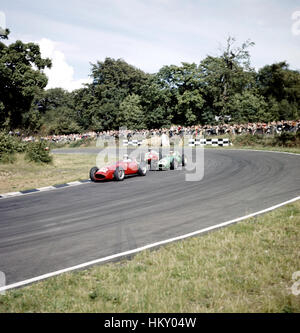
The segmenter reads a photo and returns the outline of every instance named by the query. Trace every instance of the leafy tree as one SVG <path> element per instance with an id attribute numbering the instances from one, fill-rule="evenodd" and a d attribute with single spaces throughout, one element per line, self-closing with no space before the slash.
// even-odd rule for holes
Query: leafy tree
<path id="1" fill-rule="evenodd" d="M 98 99 L 94 95 L 91 88 L 82 88 L 73 92 L 72 95 L 74 103 L 74 107 L 76 115 L 76 121 L 81 128 L 85 129 L 89 128 L 93 130 L 102 130 L 101 115 L 100 117 L 99 110 L 100 104 Z M 96 119 L 99 118 L 99 120 Z"/>
<path id="2" fill-rule="evenodd" d="M 286 62 L 281 62 L 270 65 L 267 65 L 260 69 L 257 75 L 257 84 L 260 94 L 265 97 L 268 102 L 269 108 L 272 111 L 273 119 L 277 120 L 286 119 L 296 119 L 300 116 L 299 112 L 300 100 L 300 72 L 291 70 Z"/>
<path id="3" fill-rule="evenodd" d="M 182 63 L 181 67 L 173 65 L 169 66 L 165 66 L 157 73 L 157 79 L 165 96 L 165 108 L 172 110 L 172 122 L 174 123 L 192 125 L 201 119 L 202 107 L 204 103 L 202 96 L 202 92 L 201 79 L 198 67 L 196 64 Z"/>
<path id="4" fill-rule="evenodd" d="M 42 116 L 41 121 L 43 125 L 42 129 L 45 134 L 67 134 L 80 132 L 82 129 L 77 122 L 77 114 L 75 110 L 74 103 L 74 94 L 67 91 L 61 88 L 55 88 L 44 91 L 41 95 L 35 97 L 35 103 L 34 109 L 39 111 Z"/>
<path id="5" fill-rule="evenodd" d="M 54 110 L 58 108 L 63 106 L 72 109 L 74 108 L 74 104 L 73 95 L 67 91 L 61 88 L 52 88 L 54 89 L 49 89 L 45 91 L 41 94 L 37 100 L 37 104 L 39 108 L 39 110 L 43 113 L 45 113 L 51 110 Z"/>
<path id="6" fill-rule="evenodd" d="M 42 59 L 40 52 L 39 46 L 33 43 L 29 43 L 25 44 L 20 41 L 16 42 L 7 46 L 0 41 L 0 117 L 0 126 L 11 129 L 24 127 L 27 116 L 23 117 L 31 108 L 34 97 L 37 93 L 47 85 L 47 78 L 43 71 L 46 67 L 51 68 L 51 59 Z"/>
<path id="7" fill-rule="evenodd" d="M 145 121 L 145 117 L 140 103 L 140 98 L 137 94 L 133 94 L 128 96 L 124 99 L 120 105 L 120 110 L 118 114 L 117 121 L 119 127 L 124 127 L 125 125 L 128 129 L 132 130 L 136 130 L 143 129 L 146 127 Z"/>
<path id="8" fill-rule="evenodd" d="M 121 103 L 130 95 L 140 95 L 143 86 L 147 81 L 149 75 L 138 69 L 128 64 L 123 59 L 116 59 L 106 58 L 104 62 L 98 62 L 92 65 L 92 73 L 93 83 L 86 88 L 75 93 L 75 108 L 81 113 L 77 118 L 80 125 L 86 129 L 103 130 L 116 129 L 119 125 L 117 120 L 119 116 L 120 108 Z"/>
<path id="9" fill-rule="evenodd" d="M 254 91 L 246 90 L 241 93 L 237 93 L 231 97 L 228 103 L 228 107 L 229 113 L 233 115 L 232 122 L 239 123 L 251 122 L 266 121 L 271 121 L 272 119 L 271 114 L 267 112 L 267 104 L 262 96 L 258 95 Z"/>
<path id="10" fill-rule="evenodd" d="M 93 84 L 95 88 L 95 95 L 97 95 L 109 97 L 111 95 L 107 92 L 115 87 L 119 92 L 124 94 L 123 97 L 125 97 L 129 94 L 139 94 L 141 85 L 143 85 L 147 79 L 148 75 L 142 71 L 127 63 L 121 59 L 116 60 L 111 58 L 106 58 L 104 62 L 97 62 L 96 64 L 92 64 L 92 72 Z"/>
<path id="11" fill-rule="evenodd" d="M 199 67 L 201 72 L 205 103 L 203 109 L 203 114 L 206 121 L 211 121 L 216 116 L 224 116 L 226 115 L 233 116 L 229 107 L 231 98 L 236 94 L 242 94 L 244 90 L 252 89 L 255 83 L 255 71 L 250 66 L 250 56 L 248 48 L 255 44 L 249 40 L 243 43 L 241 47 L 234 47 L 235 39 L 230 36 L 227 40 L 227 45 L 221 56 L 217 57 L 208 56 L 201 62 Z"/>

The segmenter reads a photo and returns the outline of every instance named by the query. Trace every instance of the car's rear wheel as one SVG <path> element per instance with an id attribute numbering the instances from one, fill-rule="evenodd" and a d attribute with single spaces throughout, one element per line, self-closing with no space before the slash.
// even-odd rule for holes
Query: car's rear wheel
<path id="1" fill-rule="evenodd" d="M 147 172 L 147 164 L 143 162 L 139 164 L 138 174 L 141 176 L 145 176 Z"/>
<path id="2" fill-rule="evenodd" d="M 118 181 L 123 181 L 125 177 L 125 172 L 123 168 L 121 167 L 117 167 L 114 173 L 114 179 Z"/>
<path id="3" fill-rule="evenodd" d="M 187 164 L 187 159 L 183 153 L 182 158 L 182 166 L 186 166 Z"/>
<path id="4" fill-rule="evenodd" d="M 98 181 L 97 180 L 95 177 L 95 173 L 99 170 L 97 167 L 93 167 L 92 169 L 91 167 L 90 174 L 90 179 L 94 182 Z"/>

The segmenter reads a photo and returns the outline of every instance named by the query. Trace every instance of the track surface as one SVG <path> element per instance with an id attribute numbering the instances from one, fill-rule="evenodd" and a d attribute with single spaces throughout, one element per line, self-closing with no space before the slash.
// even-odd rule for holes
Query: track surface
<path id="1" fill-rule="evenodd" d="M 6 274 L 6 284 L 13 283 L 110 255 L 191 232 L 261 210 L 298 196 L 300 192 L 300 156 L 262 152 L 206 149 L 205 154 L 205 175 L 201 182 L 185 182 L 185 171 L 149 172 L 146 177 L 131 177 L 122 182 L 90 183 L 79 186 L 25 196 L 5 199 L 0 201 L 0 270 Z"/>

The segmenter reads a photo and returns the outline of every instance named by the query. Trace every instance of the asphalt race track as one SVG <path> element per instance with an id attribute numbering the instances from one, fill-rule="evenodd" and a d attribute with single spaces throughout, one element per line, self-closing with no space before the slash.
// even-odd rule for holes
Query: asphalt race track
<path id="1" fill-rule="evenodd" d="M 6 284 L 10 284 L 89 261 L 181 235 L 236 218 L 264 209 L 299 196 L 300 190 L 300 156 L 276 153 L 215 149 L 205 149 L 205 177 L 199 182 L 186 182 L 184 170 L 176 171 L 148 172 L 147 177 L 131 177 L 122 182 L 88 183 L 83 185 L 0 200 L 0 270 L 6 274 Z"/>

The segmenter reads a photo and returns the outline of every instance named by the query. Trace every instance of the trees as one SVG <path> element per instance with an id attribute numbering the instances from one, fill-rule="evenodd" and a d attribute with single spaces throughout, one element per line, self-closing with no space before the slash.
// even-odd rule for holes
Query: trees
<path id="1" fill-rule="evenodd" d="M 43 91 L 43 93 L 36 97 L 36 101 L 35 104 L 39 111 L 41 116 L 42 130 L 43 134 L 67 134 L 81 131 L 82 129 L 77 122 L 77 115 L 75 111 L 73 94 L 61 88 L 54 88 Z"/>
<path id="2" fill-rule="evenodd" d="M 99 131 L 117 129 L 121 125 L 132 129 L 168 127 L 172 124 L 188 125 L 214 123 L 217 116 L 229 116 L 233 122 L 264 121 L 299 118 L 300 94 L 300 73 L 289 69 L 288 63 L 284 62 L 264 66 L 257 74 L 251 66 L 249 50 L 254 44 L 249 40 L 236 47 L 234 38 L 229 37 L 225 48 L 219 56 L 208 56 L 198 64 L 182 62 L 180 66 L 174 65 L 163 66 L 156 74 L 148 74 L 120 59 L 107 58 L 91 65 L 91 75 L 93 83 L 70 93 L 60 88 L 44 91 L 48 80 L 42 70 L 51 67 L 51 59 L 42 59 L 38 45 L 31 43 L 25 44 L 19 41 L 7 46 L 1 41 L 8 38 L 9 30 L 0 32 L 0 129 L 18 129 L 32 133 L 69 133 L 90 130 Z"/>
<path id="3" fill-rule="evenodd" d="M 135 110 L 141 108 L 136 104 L 137 98 L 142 91 L 142 87 L 147 81 L 149 75 L 120 59 L 116 59 L 106 58 L 104 62 L 99 62 L 92 64 L 91 75 L 93 79 L 93 83 L 84 88 L 74 92 L 75 109 L 77 110 L 77 121 L 83 128 L 97 130 L 97 131 L 104 130 L 117 129 L 122 119 L 126 119 L 129 106 L 134 106 Z"/>
<path id="4" fill-rule="evenodd" d="M 142 107 L 144 113 L 146 126 L 148 128 L 159 128 L 169 126 L 171 125 L 171 121 L 173 117 L 172 112 L 169 106 L 168 102 L 170 96 L 163 90 L 159 81 L 156 74 L 151 74 L 148 78 L 144 85 L 142 85 L 140 97 L 141 99 L 140 103 Z"/>
<path id="5" fill-rule="evenodd" d="M 51 68 L 51 60 L 42 58 L 40 53 L 39 46 L 33 43 L 29 43 L 25 44 L 20 41 L 16 42 L 7 46 L 0 41 L 0 126 L 8 129 L 12 129 L 31 126 L 33 121 L 37 126 L 37 119 L 39 116 L 36 110 L 32 110 L 34 98 L 47 84 L 47 78 L 42 69 Z M 27 114 L 31 110 L 31 117 Z"/>
<path id="6" fill-rule="evenodd" d="M 275 120 L 290 119 L 297 119 L 300 115 L 299 111 L 300 99 L 300 72 L 291 70 L 289 69 L 289 65 L 285 62 L 281 62 L 270 65 L 267 65 L 260 69 L 257 75 L 257 84 L 260 94 L 265 97 L 268 103 L 268 107 L 272 113 L 272 118 Z"/>
<path id="7" fill-rule="evenodd" d="M 201 112 L 204 101 L 202 95 L 201 79 L 198 67 L 196 64 L 182 63 L 181 67 L 173 65 L 169 66 L 164 66 L 157 74 L 157 80 L 161 90 L 165 97 L 164 99 L 165 103 L 164 107 L 173 115 L 171 119 L 173 123 L 190 125 L 194 124 L 201 119 Z"/>
<path id="8" fill-rule="evenodd" d="M 211 122 L 215 116 L 231 116 L 232 119 L 238 119 L 240 115 L 235 115 L 236 109 L 231 107 L 236 104 L 232 99 L 236 98 L 238 93 L 241 97 L 247 90 L 247 96 L 256 94 L 252 89 L 255 87 L 255 71 L 250 66 L 250 57 L 248 49 L 255 44 L 248 40 L 243 43 L 241 47 L 234 47 L 235 39 L 230 36 L 227 40 L 227 45 L 221 56 L 217 57 L 208 56 L 200 63 L 200 67 L 205 101 L 203 109 L 203 118 L 204 122 Z"/>
<path id="9" fill-rule="evenodd" d="M 116 121 L 119 127 L 126 127 L 131 130 L 136 130 L 145 129 L 146 127 L 144 112 L 143 111 L 140 102 L 141 101 L 139 96 L 135 94 L 130 94 L 132 95 L 129 95 L 124 99 L 120 105 L 120 110 L 117 116 L 117 117 Z"/>
<path id="10" fill-rule="evenodd" d="M 270 113 L 267 110 L 267 104 L 263 97 L 250 90 L 246 90 L 241 93 L 237 93 L 232 96 L 231 97 L 228 103 L 228 109 L 233 116 L 232 122 L 239 123 L 254 122 L 263 121 L 267 122 L 272 120 Z"/>

